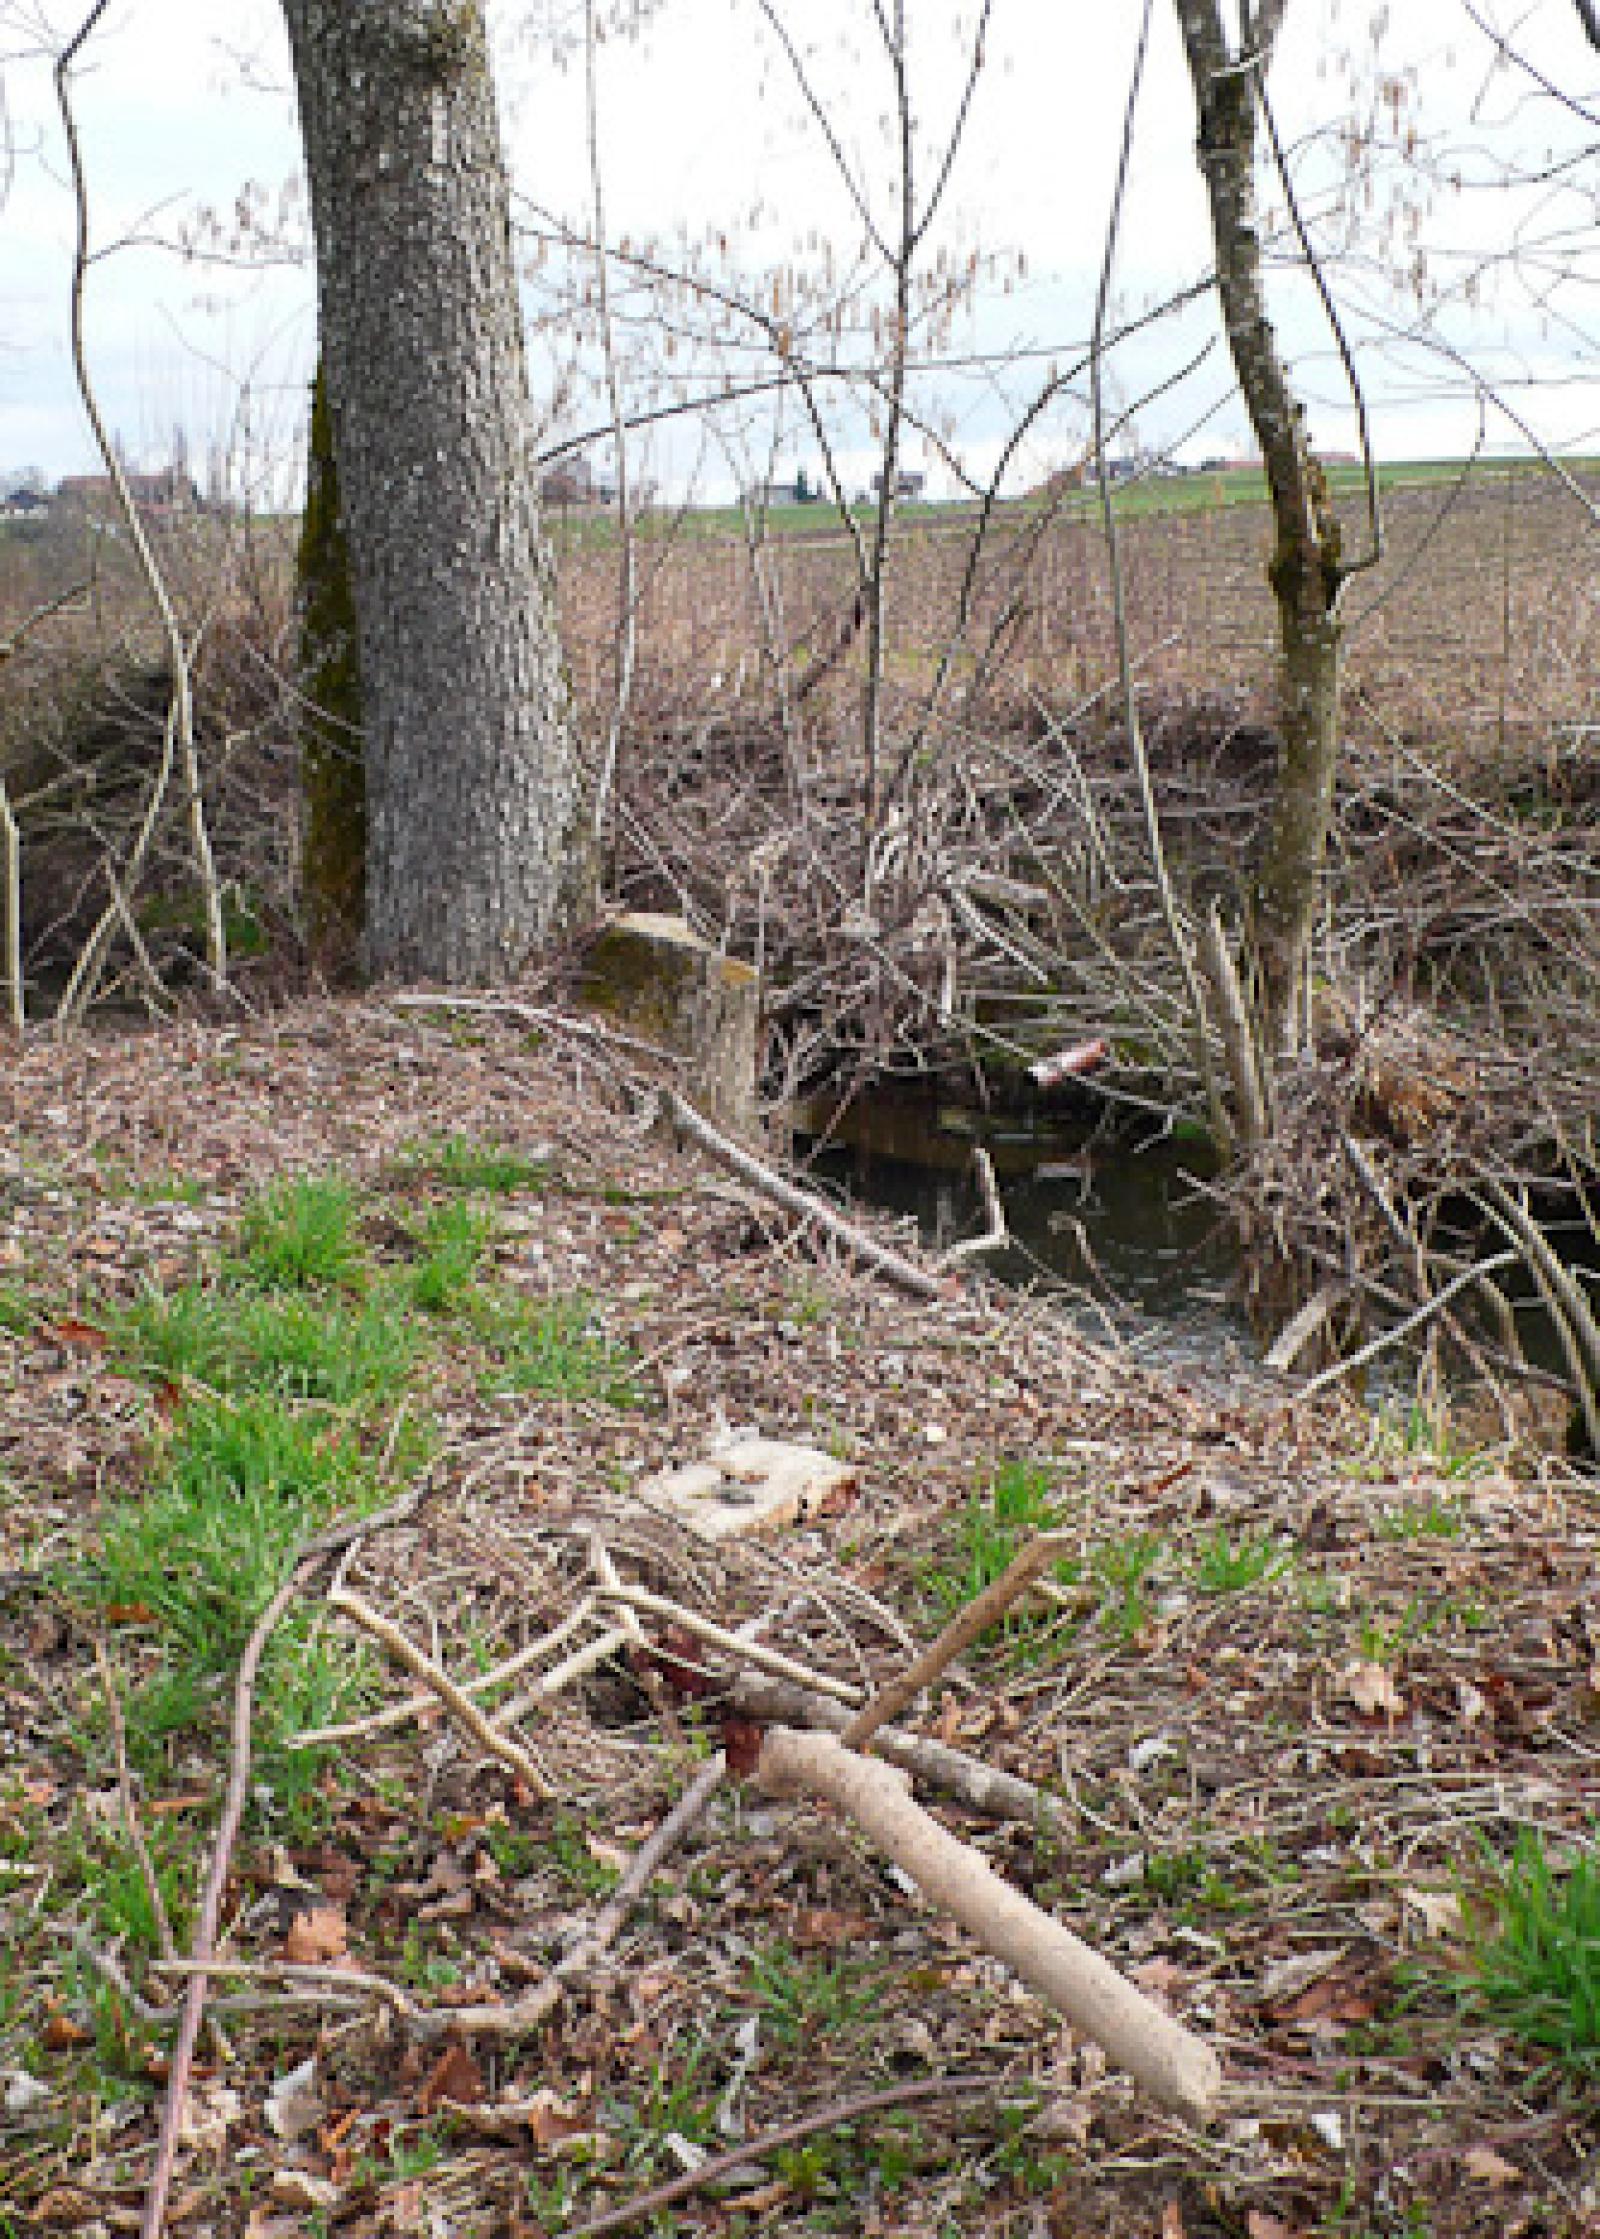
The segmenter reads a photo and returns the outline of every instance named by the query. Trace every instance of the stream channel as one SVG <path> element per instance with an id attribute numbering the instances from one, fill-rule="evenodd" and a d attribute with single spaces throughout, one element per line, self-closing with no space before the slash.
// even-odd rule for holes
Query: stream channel
<path id="1" fill-rule="evenodd" d="M 973 1152 L 981 1144 L 992 1160 L 1013 1243 L 975 1262 L 1004 1282 L 1054 1292 L 1087 1336 L 1104 1342 L 1110 1335 L 1149 1365 L 1163 1364 L 1210 1388 L 1234 1386 L 1257 1373 L 1261 1351 L 1237 1297 L 1237 1254 L 1215 1201 L 1202 1186 L 1217 1164 L 1203 1140 L 1176 1140 L 1154 1121 L 1143 1133 L 1113 1135 L 1053 1114 L 986 1114 L 923 1090 L 877 1089 L 838 1115 L 825 1100 L 808 1107 L 799 1119 L 797 1148 L 816 1178 L 860 1203 L 915 1216 L 922 1242 L 936 1252 L 984 1231 L 987 1221 L 974 1171 Z"/>
<path id="2" fill-rule="evenodd" d="M 976 1146 L 989 1150 L 1012 1241 L 1007 1249 L 983 1253 L 976 1263 L 1005 1283 L 1052 1292 L 1088 1338 L 1115 1341 L 1146 1366 L 1163 1368 L 1218 1402 L 1264 1390 L 1263 1347 L 1242 1307 L 1238 1249 L 1217 1201 L 1204 1185 L 1219 1169 L 1205 1139 L 1174 1137 L 1153 1118 L 1145 1131 L 1097 1128 L 1089 1118 L 1044 1107 L 988 1114 L 921 1087 L 874 1089 L 843 1110 L 821 1099 L 796 1116 L 796 1148 L 817 1179 L 858 1203 L 915 1216 L 922 1243 L 938 1253 L 988 1226 L 972 1160 Z M 1566 1362 L 1531 1282 L 1519 1275 L 1506 1278 L 1527 1360 L 1563 1380 Z M 1374 1408 L 1406 1414 L 1416 1391 L 1409 1356 L 1399 1350 L 1383 1355 L 1350 1386 Z M 1570 1222 L 1548 1230 L 1564 1260 L 1590 1284 L 1600 1272 L 1596 1240 Z"/>

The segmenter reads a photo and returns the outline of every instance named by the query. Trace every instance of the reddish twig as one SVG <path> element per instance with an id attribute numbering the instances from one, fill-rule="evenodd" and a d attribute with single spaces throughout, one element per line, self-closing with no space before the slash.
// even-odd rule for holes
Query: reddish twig
<path id="1" fill-rule="evenodd" d="M 246 1645 L 236 1679 L 232 1722 L 230 1775 L 193 1942 L 192 1958 L 203 1964 L 213 1958 L 224 1890 L 247 1796 L 251 1756 L 251 1722 L 255 1681 L 268 1641 L 285 1611 L 329 1555 L 343 1552 L 376 1529 L 399 1520 L 418 1505 L 426 1489 L 426 1481 L 381 1512 L 340 1523 L 304 1543 L 285 1580 L 262 1613 Z M 203 1970 L 191 1976 L 172 2057 L 159 2137 L 140 2227 L 140 2239 L 158 2239 L 164 2226 L 190 2072 L 204 2014 L 209 1976 Z"/>

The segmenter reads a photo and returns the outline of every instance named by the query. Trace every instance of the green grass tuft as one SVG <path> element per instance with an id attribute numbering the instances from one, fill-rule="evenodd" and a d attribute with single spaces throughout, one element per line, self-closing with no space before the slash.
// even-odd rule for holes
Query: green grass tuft
<path id="1" fill-rule="evenodd" d="M 478 1142 L 461 1134 L 429 1139 L 407 1146 L 401 1157 L 412 1170 L 456 1191 L 504 1195 L 543 1189 L 551 1178 L 549 1164 L 502 1145 Z"/>
<path id="2" fill-rule="evenodd" d="M 579 1295 L 536 1302 L 495 1292 L 474 1301 L 478 1332 L 495 1361 L 484 1382 L 490 1392 L 541 1393 L 565 1401 L 597 1401 L 616 1407 L 641 1406 L 644 1397 L 631 1376 L 631 1351 L 605 1336 L 596 1325 L 590 1303 Z"/>
<path id="3" fill-rule="evenodd" d="M 403 1286 L 412 1305 L 429 1314 L 442 1315 L 460 1311 L 467 1303 L 494 1230 L 491 1216 L 465 1200 L 454 1200 L 432 1210 L 419 1235 L 422 1257 L 407 1272 Z"/>
<path id="4" fill-rule="evenodd" d="M 1194 1566 L 1195 1583 L 1206 1594 L 1222 1595 L 1246 1590 L 1263 1580 L 1277 1577 L 1289 1566 L 1289 1553 L 1267 1534 L 1256 1540 L 1247 1536 L 1235 1544 L 1221 1527 L 1200 1550 Z"/>
<path id="5" fill-rule="evenodd" d="M 353 1186 L 341 1175 L 327 1174 L 292 1177 L 274 1184 L 247 1211 L 243 1222 L 241 1270 L 249 1280 L 265 1291 L 355 1287 L 363 1273 L 363 1255 L 357 1231 L 358 1200 Z"/>
<path id="6" fill-rule="evenodd" d="M 312 1417 L 295 1414 L 271 1399 L 201 1401 L 186 1411 L 171 1444 L 164 1483 L 111 1516 L 100 1558 L 101 1581 L 107 1602 L 150 1609 L 187 1667 L 201 1674 L 232 1669 L 260 1612 L 281 1583 L 292 1548 L 341 1506 L 367 1496 L 371 1482 L 353 1440 Z"/>
<path id="7" fill-rule="evenodd" d="M 1476 1906 L 1469 2006 L 1527 2043 L 1553 2052 L 1560 2063 L 1590 2078 L 1600 2078 L 1600 1853 L 1590 1847 L 1561 1876 L 1552 1866 L 1539 1834 L 1527 1829 L 1519 1835 L 1511 1859 L 1497 1867 L 1486 1894 Z"/>
<path id="8" fill-rule="evenodd" d="M 356 1307 L 295 1291 L 262 1294 L 184 1286 L 170 1293 L 148 1292 L 112 1318 L 112 1335 L 120 1352 L 145 1373 L 177 1382 L 192 1380 L 222 1392 L 271 1394 L 343 1407 L 386 1397 L 402 1386 L 415 1355 L 415 1341 L 397 1310 L 378 1300 Z"/>

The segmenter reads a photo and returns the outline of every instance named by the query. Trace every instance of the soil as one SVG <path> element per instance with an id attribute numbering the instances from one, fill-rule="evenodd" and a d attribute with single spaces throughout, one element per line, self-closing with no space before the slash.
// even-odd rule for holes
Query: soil
<path id="1" fill-rule="evenodd" d="M 623 1577 L 860 1687 L 883 1681 L 1044 1521 L 1074 1534 L 1080 1556 L 951 1672 L 913 1724 L 1051 1793 L 1049 1826 L 997 1824 L 922 1792 L 949 1825 L 1218 2049 L 1229 2079 L 1223 2114 L 1203 2133 L 1162 2114 L 839 1822 L 731 1778 L 536 2032 L 449 2031 L 452 2009 L 508 2006 L 586 1935 L 630 1856 L 719 1745 L 745 1763 L 752 1736 L 726 1709 L 727 1659 L 658 1623 L 559 1694 L 502 1722 L 526 1758 L 517 1772 L 436 1709 L 377 1726 L 413 1683 L 307 1579 L 258 1688 L 248 1809 L 227 1880 L 218 1960 L 167 2220 L 181 2233 L 559 2233 L 639 2201 L 639 2230 L 1268 2238 L 1600 2233 L 1594 1974 L 1554 2000 L 1578 2040 L 1557 2058 L 1524 1999 L 1492 1987 L 1503 1870 L 1531 1829 L 1561 1888 L 1600 1805 L 1600 1515 L 1593 1482 L 1558 1460 L 1291 1404 L 1275 1387 L 1230 1404 L 1084 1341 L 1046 1302 L 988 1285 L 967 1261 L 934 1304 L 907 1302 L 658 1131 L 650 1082 L 626 1047 L 562 1014 L 418 1011 L 376 998 L 297 1005 L 269 1018 L 28 1040 L 10 1065 L 11 1147 L 0 1170 L 0 2231 L 138 2229 L 169 2075 L 173 1987 L 132 1834 L 142 1832 L 184 1952 L 228 1775 L 235 1668 L 192 1623 L 204 1552 L 185 1539 L 129 1599 L 127 1552 L 189 1492 L 199 1431 L 268 1405 L 236 1359 L 178 1345 L 175 1301 L 237 1317 L 288 1284 L 312 1333 L 403 1308 L 408 1348 L 387 1382 L 275 1388 L 329 1497 L 418 1503 L 359 1542 L 337 1580 L 462 1683 L 570 1618 L 604 1544 Z M 770 1539 L 707 1547 L 640 1498 L 640 1482 L 741 1427 L 823 1448 L 854 1473 L 818 1512 Z M 944 2078 L 975 2088 L 821 2126 L 655 2213 L 644 2198 L 695 2161 L 861 2094 Z M 285 1176 L 346 1176 L 354 1222 L 340 1267 L 267 1268 Z M 274 1561 L 236 1593 L 247 1627 L 292 1563 L 294 1539 L 261 1516 Z M 341 1722 L 358 1730 L 313 1752 L 289 1737 Z M 316 1695 L 330 1673 L 350 1681 L 343 1712 Z"/>

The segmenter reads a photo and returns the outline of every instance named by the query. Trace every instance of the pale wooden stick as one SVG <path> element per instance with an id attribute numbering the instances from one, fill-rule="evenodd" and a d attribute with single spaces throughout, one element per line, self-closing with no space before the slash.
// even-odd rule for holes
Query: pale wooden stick
<path id="1" fill-rule="evenodd" d="M 883 1245 L 835 1211 L 822 1198 L 786 1178 L 712 1126 L 678 1091 L 668 1088 L 666 1100 L 673 1121 L 682 1132 L 736 1176 L 788 1212 L 821 1228 L 864 1264 L 913 1297 L 932 1301 L 947 1295 L 947 1286 L 891 1248 Z"/>
<path id="2" fill-rule="evenodd" d="M 831 1736 L 775 1728 L 766 1735 L 757 1769 L 758 1780 L 772 1795 L 814 1795 L 834 1804 L 916 1883 L 930 1904 L 952 1915 L 989 1950 L 1164 2105 L 1198 2123 L 1215 2112 L 1224 2084 L 1216 2053 L 1127 1982 L 1109 1963 L 997 1875 L 982 1856 L 950 1834 L 914 1802 L 894 1769 L 854 1753 Z"/>
<path id="3" fill-rule="evenodd" d="M 328 1607 L 350 1618 L 381 1643 L 412 1676 L 430 1687 L 457 1722 L 484 1748 L 522 1778 L 535 1795 L 546 1799 L 551 1793 L 548 1782 L 528 1752 L 499 1731 L 441 1667 L 385 1617 L 349 1590 L 340 1588 L 328 1594 Z"/>
<path id="4" fill-rule="evenodd" d="M 1002 1199 L 999 1192 L 990 1155 L 983 1147 L 976 1147 L 973 1154 L 974 1166 L 989 1226 L 983 1234 L 956 1243 L 943 1253 L 942 1264 L 948 1267 L 970 1257 L 1004 1248 L 1011 1241 Z"/>
<path id="5" fill-rule="evenodd" d="M 684 1631 L 748 1665 L 854 1706 L 861 1700 L 861 1690 L 852 1684 L 817 1672 L 776 1650 L 767 1648 L 741 1634 L 734 1633 L 678 1603 L 638 1586 L 622 1586 L 600 1589 L 596 1597 L 603 1602 L 615 1601 L 681 1626 Z"/>
<path id="6" fill-rule="evenodd" d="M 541 1676 L 536 1683 L 513 1703 L 505 1705 L 497 1714 L 496 1724 L 508 1723 L 541 1697 L 553 1697 L 579 1678 L 585 1676 L 627 1644 L 628 1635 L 621 1627 L 609 1627 L 592 1641 L 575 1650 L 559 1664 Z"/>
<path id="7" fill-rule="evenodd" d="M 462 1692 L 477 1696 L 515 1676 L 566 1643 L 593 1614 L 593 1597 L 585 1595 L 566 1618 L 551 1630 L 490 1669 L 462 1681 Z M 437 1706 L 434 1693 L 418 1693 L 361 1719 L 298 1733 L 285 1745 L 292 1748 L 308 1748 L 361 1739 L 390 1730 Z"/>
<path id="8" fill-rule="evenodd" d="M 865 1704 L 840 1737 L 847 1748 L 859 1749 L 883 1726 L 899 1716 L 988 1626 L 998 1620 L 1047 1567 L 1070 1552 L 1071 1542 L 1065 1533 L 1043 1532 L 1015 1557 L 1004 1573 L 964 1607 L 923 1652 Z"/>

